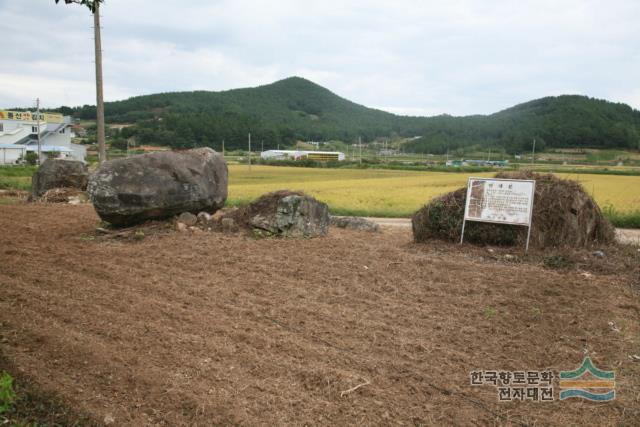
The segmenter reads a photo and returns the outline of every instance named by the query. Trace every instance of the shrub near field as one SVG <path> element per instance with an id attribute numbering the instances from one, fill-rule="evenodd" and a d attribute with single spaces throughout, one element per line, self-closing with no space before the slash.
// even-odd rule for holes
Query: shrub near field
<path id="1" fill-rule="evenodd" d="M 352 215 L 398 217 L 406 217 L 410 215 L 434 197 L 466 185 L 468 174 L 369 169 L 365 170 L 347 169 L 317 169 L 259 166 L 252 166 L 250 173 L 247 165 L 229 165 L 230 176 L 229 199 L 230 204 L 245 204 L 266 192 L 287 188 L 293 190 L 302 190 L 329 204 L 332 213 Z M 616 216 L 609 215 L 616 225 L 625 226 L 634 226 L 634 219 L 640 218 L 640 190 L 640 176 L 595 175 L 587 174 L 557 174 L 561 177 L 579 181 L 604 209 L 608 213 L 615 212 Z M 490 177 L 495 173 L 472 173 L 473 176 Z M 624 218 L 625 222 L 615 222 Z M 613 210 L 605 208 L 612 205 Z"/>

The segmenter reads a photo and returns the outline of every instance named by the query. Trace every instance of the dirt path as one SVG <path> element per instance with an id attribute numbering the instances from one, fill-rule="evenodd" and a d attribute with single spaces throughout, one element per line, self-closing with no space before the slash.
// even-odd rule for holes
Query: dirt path
<path id="1" fill-rule="evenodd" d="M 616 229 L 616 233 L 618 241 L 622 243 L 630 244 L 640 246 L 640 229 Z"/>
<path id="2" fill-rule="evenodd" d="M 387 218 L 371 217 L 367 217 L 366 219 L 374 222 L 382 226 L 392 227 L 407 228 L 411 228 L 411 218 Z"/>
<path id="3" fill-rule="evenodd" d="M 409 229 L 388 228 L 377 234 L 333 229 L 326 238 L 300 240 L 261 239 L 215 233 L 143 232 L 131 240 L 118 240 L 95 234 L 99 220 L 90 206 L 20 204 L 0 207 L 0 361 L 9 369 L 85 417 L 115 425 L 381 425 L 467 425 L 472 422 L 482 425 L 635 425 L 640 417 L 640 364 L 632 357 L 639 354 L 640 310 L 637 297 L 638 253 L 608 251 L 604 259 L 576 252 L 563 269 L 547 269 L 534 252 L 524 260 L 505 250 L 443 244 L 412 244 Z M 596 405 L 579 400 L 557 401 L 546 403 L 526 401 L 499 403 L 495 386 L 470 386 L 471 370 L 574 370 L 586 354 L 598 368 L 616 371 L 616 401 Z"/>
<path id="4" fill-rule="evenodd" d="M 411 218 L 386 218 L 368 217 L 367 219 L 372 221 L 382 226 L 404 228 L 411 228 Z M 640 246 L 640 230 L 636 229 L 616 229 L 617 240 L 622 243 L 636 245 Z"/>

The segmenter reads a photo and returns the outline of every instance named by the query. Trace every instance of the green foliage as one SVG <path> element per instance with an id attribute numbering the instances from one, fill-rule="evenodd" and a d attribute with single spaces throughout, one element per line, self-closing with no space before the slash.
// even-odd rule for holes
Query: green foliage
<path id="1" fill-rule="evenodd" d="M 105 1 L 103 0 L 65 0 L 63 1 L 67 4 L 71 4 L 72 3 L 79 4 L 87 6 L 92 13 L 94 13 L 96 8 L 96 3 L 102 3 Z M 58 4 L 60 0 L 55 0 L 55 3 Z"/>
<path id="2" fill-rule="evenodd" d="M 640 171 L 636 169 L 620 169 L 620 170 L 604 168 L 598 169 L 585 169 L 577 168 L 555 167 L 536 167 L 536 172 L 541 172 L 560 173 L 580 175 L 590 174 L 597 175 L 605 175 L 628 176 L 640 176 Z"/>
<path id="3" fill-rule="evenodd" d="M 127 150 L 128 146 L 127 140 L 122 138 L 116 138 L 110 141 L 110 145 L 112 149 Z"/>
<path id="4" fill-rule="evenodd" d="M 302 78 L 292 77 L 269 85 L 218 92 L 199 91 L 153 94 L 105 104 L 105 117 L 108 122 L 135 123 L 123 137 L 135 137 L 138 143 L 170 146 L 176 148 L 207 146 L 220 150 L 223 139 L 228 150 L 247 148 L 247 134 L 251 133 L 255 147 L 260 147 L 263 140 L 265 149 L 275 149 L 277 145 L 290 146 L 298 140 L 344 141 L 350 143 L 361 137 L 366 142 L 391 135 L 395 138 L 421 136 L 406 143 L 405 151 L 437 154 L 461 152 L 475 148 L 490 148 L 496 152 L 518 153 L 531 151 L 532 139 L 536 138 L 536 151 L 557 147 L 640 149 L 640 113 L 628 106 L 581 96 L 548 97 L 525 103 L 494 114 L 459 117 L 444 115 L 429 118 L 400 116 L 356 104 L 340 97 L 322 87 Z M 72 109 L 74 116 L 81 119 L 95 117 L 95 107 L 86 105 Z M 334 148 L 339 148 L 341 143 L 333 143 Z"/>
<path id="5" fill-rule="evenodd" d="M 15 190 L 22 190 L 27 191 L 31 189 L 32 176 L 37 168 L 33 166 L 14 166 L 8 167 L 0 167 L 0 189 Z"/>
<path id="6" fill-rule="evenodd" d="M 555 97 L 548 97 L 528 102 L 488 116 L 451 117 L 447 116 L 434 117 L 432 125 L 423 133 L 421 138 L 408 144 L 410 149 L 421 152 L 442 153 L 462 148 L 470 148 L 476 146 L 504 150 L 509 153 L 531 152 L 534 137 L 536 141 L 536 151 L 542 151 L 549 148 L 571 147 L 584 148 L 617 148 L 636 149 L 640 148 L 640 112 L 626 105 L 575 95 L 566 95 Z"/>
<path id="7" fill-rule="evenodd" d="M 5 166 L 0 166 L 0 176 L 7 177 L 29 177 L 29 179 L 38 168 L 35 166 L 13 166 L 9 167 Z"/>
<path id="8" fill-rule="evenodd" d="M 600 161 L 607 161 L 611 162 L 612 161 L 621 160 L 626 157 L 625 152 L 616 150 L 602 150 L 594 152 L 587 152 L 587 161 L 590 163 L 596 163 Z"/>
<path id="9" fill-rule="evenodd" d="M 30 151 L 31 152 L 27 152 L 24 157 L 24 160 L 28 165 L 35 166 L 38 160 L 38 154 Z"/>
<path id="10" fill-rule="evenodd" d="M 459 173 L 470 173 L 493 172 L 497 169 L 491 167 L 471 166 L 467 166 L 455 168 L 440 166 L 426 166 L 421 164 L 398 162 L 388 162 L 384 163 L 373 159 L 363 159 L 361 163 L 357 161 L 328 161 L 324 162 L 307 159 L 300 160 L 256 159 L 252 160 L 253 164 L 273 166 L 316 168 L 347 169 L 376 169 L 401 170 Z"/>
<path id="11" fill-rule="evenodd" d="M 16 394 L 13 388 L 13 378 L 7 372 L 3 372 L 0 375 L 0 415 L 5 413 L 11 410 L 16 399 Z"/>
<path id="12" fill-rule="evenodd" d="M 616 209 L 612 205 L 608 205 L 603 207 L 603 213 L 606 218 L 616 227 L 621 228 L 640 228 L 640 209 L 632 211 L 626 212 L 622 212 Z"/>

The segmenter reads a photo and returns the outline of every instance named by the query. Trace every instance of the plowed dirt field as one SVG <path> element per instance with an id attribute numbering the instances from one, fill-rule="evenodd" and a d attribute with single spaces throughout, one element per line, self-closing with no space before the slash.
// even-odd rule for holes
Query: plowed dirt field
<path id="1" fill-rule="evenodd" d="M 376 234 L 332 229 L 328 237 L 306 240 L 255 239 L 238 234 L 173 232 L 169 227 L 143 228 L 131 238 L 113 238 L 95 233 L 99 220 L 91 206 L 14 204 L 0 207 L 0 368 L 14 375 L 19 390 L 30 394 L 7 417 L 20 420 L 37 419 L 63 423 L 130 425 L 201 425 L 224 424 L 263 425 L 479 425 L 510 424 L 635 425 L 640 418 L 640 254 L 635 247 L 606 248 L 602 259 L 588 251 L 566 255 L 533 253 L 523 258 L 519 249 L 485 248 L 434 243 L 415 245 L 407 228 L 386 229 Z M 554 402 L 499 402 L 495 386 L 470 386 L 471 370 L 558 371 L 577 369 L 588 354 L 598 368 L 615 372 L 615 401 L 597 404 L 578 399 L 559 400 L 558 382 L 554 379 Z"/>

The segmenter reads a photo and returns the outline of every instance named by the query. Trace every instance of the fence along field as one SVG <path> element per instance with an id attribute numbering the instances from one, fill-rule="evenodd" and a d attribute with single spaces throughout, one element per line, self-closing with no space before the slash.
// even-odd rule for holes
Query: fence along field
<path id="1" fill-rule="evenodd" d="M 449 173 L 372 169 L 319 169 L 266 166 L 252 166 L 251 172 L 246 165 L 230 165 L 229 199 L 231 204 L 244 204 L 266 192 L 285 188 L 304 191 L 329 204 L 332 212 L 336 214 L 391 217 L 408 217 L 431 198 L 466 185 L 468 175 L 491 177 L 494 173 Z M 621 221 L 627 218 L 635 218 L 640 227 L 640 176 L 630 176 L 587 174 L 558 174 L 559 176 L 579 181 L 611 218 L 615 216 Z M 619 222 L 617 226 L 626 226 Z"/>

